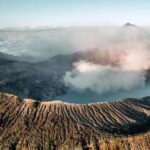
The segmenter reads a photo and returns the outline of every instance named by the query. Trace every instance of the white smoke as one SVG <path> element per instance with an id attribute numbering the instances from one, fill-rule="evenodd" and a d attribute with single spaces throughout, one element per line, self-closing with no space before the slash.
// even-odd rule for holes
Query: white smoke
<path id="1" fill-rule="evenodd" d="M 83 62 L 85 67 L 86 62 L 81 61 L 81 67 L 80 64 L 78 64 L 79 66 L 71 72 L 67 72 L 64 78 L 66 84 L 74 89 L 74 90 L 81 91 L 81 92 L 87 89 L 89 89 L 93 91 L 95 91 L 100 94 L 103 94 L 109 92 L 114 92 L 120 90 L 130 90 L 136 87 L 140 86 L 144 86 L 145 82 L 145 77 L 143 71 L 134 71 L 124 70 L 119 68 L 108 66 L 95 66 L 94 64 L 94 68 L 92 68 L 93 64 L 90 64 L 89 66 L 89 62 L 87 62 L 87 66 L 85 68 L 90 67 L 89 70 L 83 69 L 83 68 L 81 69 L 82 64 Z"/>
<path id="2" fill-rule="evenodd" d="M 67 86 L 71 87 L 72 90 L 76 90 L 81 92 L 87 90 L 87 89 L 102 94 L 110 92 L 115 92 L 121 90 L 125 91 L 144 86 L 145 84 L 145 70 L 149 69 L 150 65 L 150 53 L 149 38 L 147 34 L 143 30 L 136 27 L 126 27 L 121 29 L 118 33 L 116 33 L 111 36 L 111 41 L 109 36 L 105 35 L 105 42 L 95 51 L 93 51 L 94 54 L 91 53 L 86 59 L 79 60 L 78 62 L 74 63 L 74 70 L 65 73 L 64 80 Z"/>

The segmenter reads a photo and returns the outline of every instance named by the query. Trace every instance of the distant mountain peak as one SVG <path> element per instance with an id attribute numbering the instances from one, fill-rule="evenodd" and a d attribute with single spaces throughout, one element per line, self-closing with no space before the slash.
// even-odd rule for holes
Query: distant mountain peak
<path id="1" fill-rule="evenodd" d="M 147 32 L 141 27 L 136 25 L 129 22 L 128 22 L 122 26 L 124 27 L 122 28 L 126 29 L 130 29 L 133 30 L 131 29 L 138 31 L 140 33 L 145 34 L 143 35 L 148 35 L 149 36 Z"/>
<path id="2" fill-rule="evenodd" d="M 127 22 L 127 23 L 123 25 L 126 27 L 135 27 L 137 26 L 129 22 Z"/>

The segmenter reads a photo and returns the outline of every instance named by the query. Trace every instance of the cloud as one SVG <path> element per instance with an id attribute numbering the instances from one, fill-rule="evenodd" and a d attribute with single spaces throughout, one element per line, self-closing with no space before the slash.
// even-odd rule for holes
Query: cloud
<path id="1" fill-rule="evenodd" d="M 150 47 L 149 38 L 147 34 L 141 29 L 137 27 L 124 27 L 111 36 L 111 41 L 110 38 L 110 34 L 104 36 L 103 40 L 106 39 L 103 43 L 99 48 L 90 52 L 84 52 L 85 57 L 83 56 L 79 61 L 74 63 L 74 69 L 66 73 L 64 77 L 65 84 L 71 88 L 71 89 L 76 91 L 81 92 L 88 90 L 94 91 L 101 94 L 112 92 L 116 92 L 120 90 L 126 91 L 131 90 L 135 88 L 145 86 L 145 72 L 150 66 Z"/>
<path id="2" fill-rule="evenodd" d="M 3 52 L 17 55 L 24 54 L 45 58 L 49 58 L 55 55 L 60 54 L 66 54 L 78 51 L 85 50 L 93 48 L 98 48 L 102 50 L 109 50 L 118 48 L 118 49 L 122 48 L 122 45 L 123 42 L 126 41 L 126 46 L 124 45 L 123 47 L 126 48 L 131 47 L 133 42 L 137 42 L 137 40 L 141 43 L 141 47 L 145 42 L 149 43 L 149 39 L 145 36 L 145 32 L 141 31 L 141 29 L 138 30 L 133 28 L 131 32 L 131 29 L 115 27 L 68 27 L 66 28 L 51 28 L 43 30 L 36 30 L 32 29 L 28 30 L 29 29 L 23 30 L 16 30 L 12 29 L 4 31 L 0 31 L 0 51 Z M 132 43 L 131 42 L 132 39 Z"/>
<path id="3" fill-rule="evenodd" d="M 64 80 L 67 86 L 69 86 L 74 90 L 82 92 L 85 90 L 91 90 L 96 92 L 100 94 L 103 94 L 109 92 L 114 92 L 120 90 L 130 90 L 136 87 L 144 86 L 145 84 L 145 77 L 142 71 L 136 71 L 122 70 L 122 69 L 109 66 L 100 66 L 100 65 L 96 67 L 98 69 L 94 69 L 95 67 L 95 65 L 93 69 L 90 68 L 90 71 L 85 71 L 84 69 L 80 70 L 81 69 L 80 66 L 77 70 L 77 68 L 70 72 L 66 72 L 66 75 L 64 76 Z M 92 65 L 89 66 L 92 67 Z M 84 64 L 85 66 L 85 61 Z"/>

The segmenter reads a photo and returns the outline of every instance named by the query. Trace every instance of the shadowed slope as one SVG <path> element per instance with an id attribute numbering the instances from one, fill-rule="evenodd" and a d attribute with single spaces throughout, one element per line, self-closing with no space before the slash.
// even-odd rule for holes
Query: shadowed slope
<path id="1" fill-rule="evenodd" d="M 72 149 L 76 148 L 81 149 L 90 149 L 90 147 L 94 149 L 102 149 L 102 140 L 106 144 L 106 140 L 111 141 L 109 140 L 114 140 L 114 143 L 118 144 L 117 140 L 119 135 L 119 140 L 127 141 L 129 139 L 125 136 L 128 135 L 138 134 L 141 132 L 148 131 L 150 127 L 150 96 L 139 100 L 137 99 L 127 99 L 120 101 L 101 103 L 88 104 L 84 105 L 75 104 L 71 104 L 59 101 L 45 102 L 37 102 L 34 100 L 29 99 L 21 100 L 16 96 L 8 94 L 0 93 L 0 98 L 0 149 L 35 149 L 33 150 L 44 149 L 44 150 L 53 149 Z M 147 135 L 149 140 L 149 133 L 148 135 Z"/>

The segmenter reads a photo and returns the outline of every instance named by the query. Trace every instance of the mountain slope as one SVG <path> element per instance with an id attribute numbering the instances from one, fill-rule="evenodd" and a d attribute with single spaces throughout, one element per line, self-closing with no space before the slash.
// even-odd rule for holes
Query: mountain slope
<path id="1" fill-rule="evenodd" d="M 40 99 L 51 99 L 55 97 L 56 95 L 60 95 L 64 93 L 65 92 L 65 88 L 61 77 L 62 77 L 63 72 L 66 72 L 65 68 L 61 68 L 61 66 L 52 62 L 48 63 L 43 61 L 43 65 L 41 65 L 42 63 L 35 63 L 21 62 L 17 60 L 13 59 L 16 57 L 11 57 L 11 55 L 0 53 L 0 91 L 3 92 L 7 92 L 11 93 L 16 94 L 23 98 L 27 97 L 31 98 Z M 58 85 L 60 86 L 58 88 L 57 84 Z"/>
<path id="2" fill-rule="evenodd" d="M 22 149 L 31 150 L 66 149 L 70 150 L 77 149 L 91 149 L 95 150 L 99 149 L 106 150 L 118 149 L 117 146 L 120 147 L 118 144 L 126 145 L 128 142 L 128 147 L 125 149 L 130 149 L 134 145 L 137 147 L 133 150 L 140 149 L 142 150 L 143 146 L 141 142 L 147 144 L 144 150 L 148 150 L 150 147 L 150 135 L 148 131 L 150 128 L 150 97 L 146 97 L 142 99 L 125 99 L 125 100 L 106 103 L 98 103 L 82 105 L 76 104 L 71 104 L 59 101 L 45 102 L 38 102 L 34 100 L 29 99 L 21 100 L 16 96 L 8 94 L 2 93 L 0 95 L 0 149 L 24 150 Z M 142 141 L 139 141 L 141 137 Z M 140 144 L 137 146 L 137 142 Z"/>

